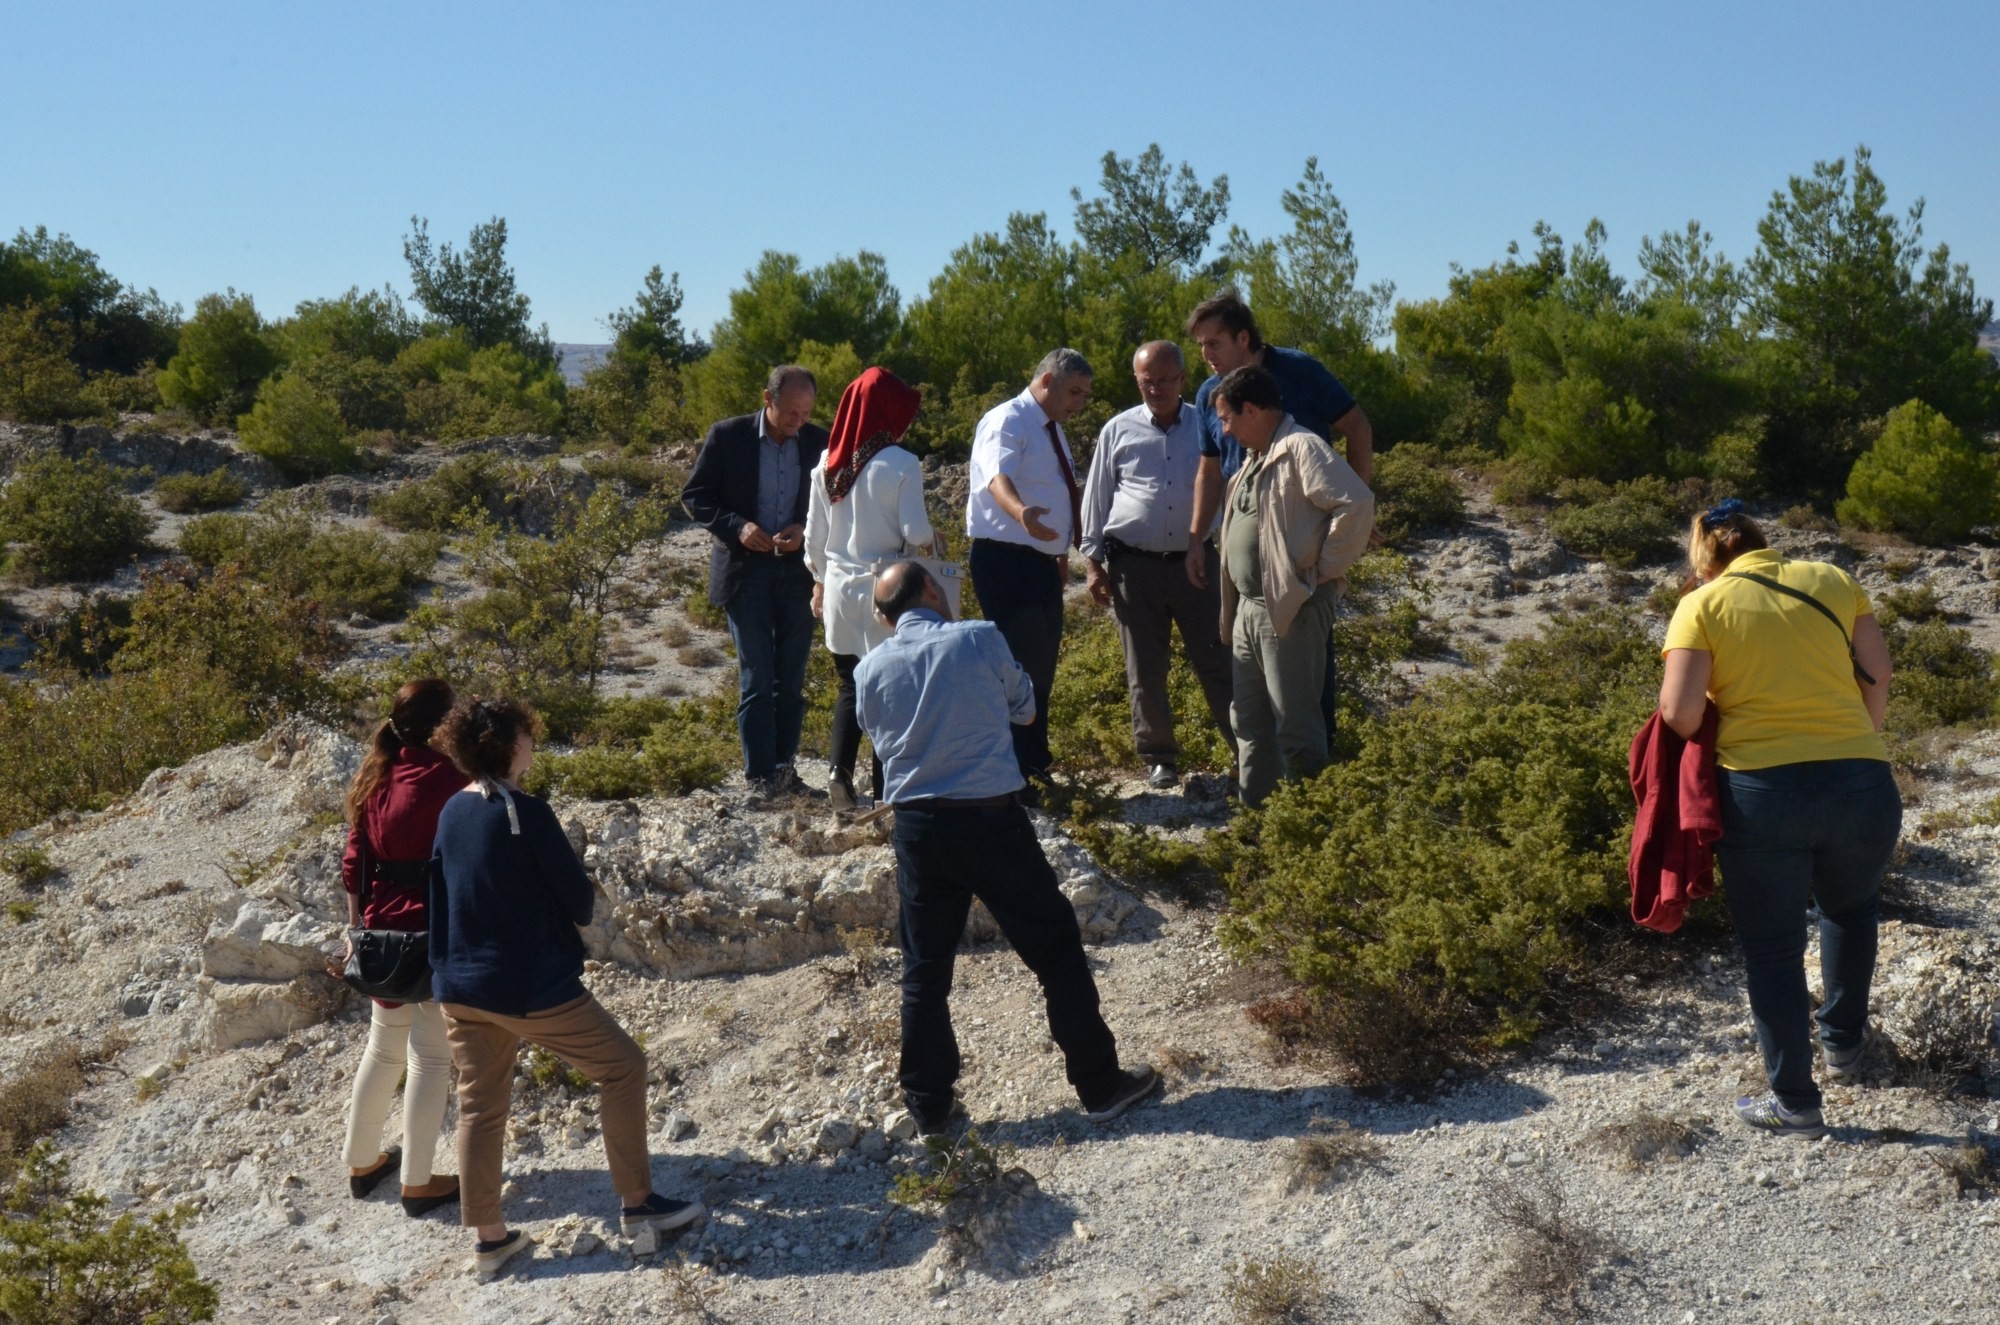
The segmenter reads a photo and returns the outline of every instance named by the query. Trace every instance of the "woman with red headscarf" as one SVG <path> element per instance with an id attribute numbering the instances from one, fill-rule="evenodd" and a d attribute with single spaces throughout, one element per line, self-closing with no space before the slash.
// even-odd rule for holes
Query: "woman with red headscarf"
<path id="1" fill-rule="evenodd" d="M 861 657 L 890 633 L 872 614 L 873 563 L 929 548 L 935 538 L 924 505 L 921 463 L 899 444 L 921 403 L 918 392 L 881 367 L 871 367 L 845 389 L 836 412 L 823 464 L 813 470 L 803 553 L 816 581 L 812 609 L 825 621 L 825 636 L 839 679 L 833 720 L 829 798 L 836 810 L 856 807 L 853 773 L 862 734 L 855 713 L 854 670 Z M 874 767 L 874 794 L 880 799 L 880 763 Z"/>

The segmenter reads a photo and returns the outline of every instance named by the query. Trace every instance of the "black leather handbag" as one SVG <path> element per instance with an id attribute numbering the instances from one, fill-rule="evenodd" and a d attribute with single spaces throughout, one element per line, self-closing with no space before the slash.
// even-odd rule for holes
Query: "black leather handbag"
<path id="1" fill-rule="evenodd" d="M 428 931 L 356 929 L 349 929 L 352 951 L 342 973 L 343 982 L 363 995 L 389 1002 L 419 1002 L 431 998 L 431 968 L 428 958 Z M 364 915 L 371 896 L 373 875 L 378 868 L 395 881 L 409 883 L 422 876 L 429 862 L 378 862 L 371 867 L 364 854 L 360 906 Z"/>

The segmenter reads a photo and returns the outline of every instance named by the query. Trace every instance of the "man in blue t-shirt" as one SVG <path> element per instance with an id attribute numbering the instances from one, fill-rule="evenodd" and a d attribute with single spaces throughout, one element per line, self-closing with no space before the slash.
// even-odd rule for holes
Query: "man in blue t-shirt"
<path id="1" fill-rule="evenodd" d="M 1314 357 L 1299 350 L 1268 346 L 1263 342 L 1250 309 L 1233 290 L 1226 290 L 1198 304 L 1184 324 L 1212 373 L 1195 394 L 1195 412 L 1200 435 L 1201 457 L 1196 477 L 1192 528 L 1198 532 L 1212 526 L 1229 482 L 1243 462 L 1243 448 L 1219 423 L 1212 398 L 1224 375 L 1247 364 L 1259 363 L 1277 380 L 1283 409 L 1299 424 L 1332 445 L 1335 432 L 1345 438 L 1347 463 L 1364 484 L 1372 484 L 1372 427 L 1362 408 L 1335 375 Z M 1330 636 L 1326 677 L 1321 704 L 1330 738 L 1334 729 L 1336 688 Z M 1206 587 L 1207 563 L 1195 537 L 1185 565 L 1188 577 L 1197 587 Z"/>

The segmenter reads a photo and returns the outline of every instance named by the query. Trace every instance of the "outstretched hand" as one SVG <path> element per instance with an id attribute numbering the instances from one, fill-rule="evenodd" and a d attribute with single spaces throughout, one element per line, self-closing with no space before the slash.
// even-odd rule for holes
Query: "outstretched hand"
<path id="1" fill-rule="evenodd" d="M 1037 506 L 1023 508 L 1021 515 L 1021 522 L 1024 528 L 1031 536 L 1040 541 L 1051 542 L 1055 541 L 1060 537 L 1055 530 L 1041 521 L 1041 517 L 1049 514 L 1049 508 Z"/>

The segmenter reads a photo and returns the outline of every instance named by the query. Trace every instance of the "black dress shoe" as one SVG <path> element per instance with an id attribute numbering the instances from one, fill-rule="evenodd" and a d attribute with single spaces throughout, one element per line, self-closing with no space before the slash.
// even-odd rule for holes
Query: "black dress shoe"
<path id="1" fill-rule="evenodd" d="M 407 1216 L 414 1218 L 420 1217 L 434 1210 L 447 1205 L 456 1205 L 460 1200 L 460 1191 L 456 1183 L 450 1192 L 436 1195 L 416 1196 L 405 1195 L 400 1200 Z"/>
<path id="2" fill-rule="evenodd" d="M 400 1166 L 400 1149 L 390 1148 L 377 1166 L 362 1175 L 350 1175 L 350 1190 L 352 1198 L 359 1199 L 367 1197 L 389 1173 Z"/>

